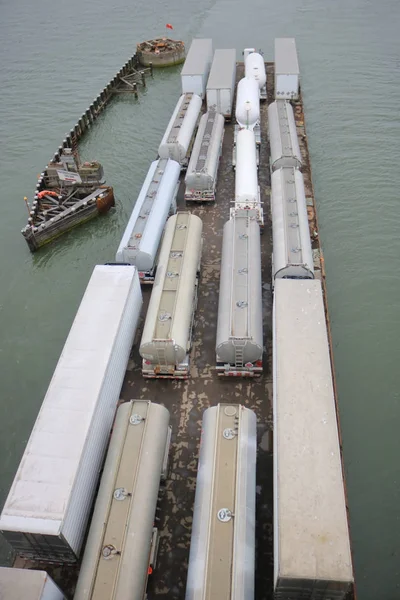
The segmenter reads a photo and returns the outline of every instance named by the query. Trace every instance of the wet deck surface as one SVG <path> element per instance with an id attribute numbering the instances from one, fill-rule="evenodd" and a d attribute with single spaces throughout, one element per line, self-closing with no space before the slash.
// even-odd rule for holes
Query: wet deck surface
<path id="1" fill-rule="evenodd" d="M 267 102 L 261 105 L 262 143 L 260 159 L 259 180 L 265 215 L 265 229 L 261 238 L 262 262 L 264 339 L 264 371 L 262 377 L 249 380 L 237 378 L 218 378 L 215 369 L 215 351 L 223 225 L 229 218 L 230 203 L 234 198 L 234 171 L 232 167 L 232 158 L 234 123 L 226 124 L 221 162 L 218 175 L 217 198 L 215 205 L 189 203 L 186 207 L 202 219 L 204 240 L 198 303 L 195 321 L 194 340 L 191 358 L 191 376 L 187 381 L 161 380 L 143 381 L 140 369 L 141 364 L 137 345 L 122 391 L 123 400 L 139 397 L 162 403 L 170 410 L 173 430 L 170 471 L 161 505 L 160 520 L 161 537 L 157 568 L 149 585 L 149 598 L 183 599 L 185 594 L 202 416 L 205 409 L 221 402 L 241 403 L 256 412 L 258 424 L 257 487 L 257 558 L 261 575 L 257 579 L 257 598 L 272 598 L 272 518 L 273 514 L 272 477 L 273 472 L 272 455 L 269 451 L 268 434 L 272 427 L 271 330 L 271 231 L 269 213 L 270 176 L 269 169 L 269 147 L 267 141 Z M 184 207 L 182 189 L 180 189 L 179 207 Z M 238 68 L 238 80 L 243 76 L 243 69 Z M 145 291 L 146 301 L 150 291 Z"/>
<path id="2" fill-rule="evenodd" d="M 205 409 L 221 402 L 241 403 L 256 412 L 258 427 L 256 533 L 256 600 L 269 600 L 273 598 L 273 467 L 272 444 L 272 316 L 271 271 L 272 236 L 270 212 L 270 181 L 267 101 L 261 104 L 261 132 L 262 140 L 258 175 L 264 211 L 264 231 L 261 237 L 263 298 L 264 356 L 262 376 L 254 379 L 218 378 L 215 369 L 215 351 L 223 225 L 229 218 L 230 203 L 234 198 L 234 172 L 232 165 L 234 122 L 226 124 L 222 155 L 218 176 L 217 199 L 215 204 L 188 204 L 187 208 L 202 219 L 204 240 L 197 312 L 196 312 L 190 376 L 189 380 L 144 380 L 141 373 L 141 360 L 138 350 L 151 288 L 143 287 L 144 308 L 121 394 L 121 401 L 141 398 L 164 404 L 170 412 L 173 433 L 170 454 L 169 475 L 160 501 L 159 526 L 161 535 L 157 566 L 149 581 L 148 592 L 149 598 L 167 598 L 171 600 L 183 600 L 185 595 L 202 416 Z M 304 163 L 303 169 L 309 217 L 310 231 L 313 242 L 316 276 L 324 280 L 323 260 L 321 264 L 315 207 L 302 101 L 294 104 L 298 136 Z M 75 585 L 77 568 L 60 568 L 17 561 L 15 566 L 45 567 L 71 599 Z M 268 97 L 270 103 L 274 98 L 272 63 L 268 63 Z M 183 188 L 181 184 L 178 200 L 179 207 L 184 209 Z M 243 66 L 238 66 L 237 81 L 243 76 Z"/>

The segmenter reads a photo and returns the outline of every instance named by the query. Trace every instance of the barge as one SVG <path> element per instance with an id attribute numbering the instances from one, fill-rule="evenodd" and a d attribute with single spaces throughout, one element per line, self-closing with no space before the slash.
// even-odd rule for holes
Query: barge
<path id="1" fill-rule="evenodd" d="M 272 442 L 273 420 L 272 301 L 272 243 L 270 149 L 268 134 L 268 103 L 260 104 L 260 136 L 258 183 L 264 214 L 264 230 L 261 240 L 262 306 L 264 356 L 262 377 L 247 379 L 218 377 L 215 368 L 215 349 L 218 314 L 223 226 L 229 219 L 232 199 L 235 195 L 235 172 L 232 165 L 232 153 L 235 131 L 235 123 L 226 123 L 214 205 L 191 203 L 188 207 L 191 213 L 201 218 L 203 225 L 203 245 L 196 314 L 194 324 L 189 378 L 182 380 L 159 378 L 149 381 L 143 379 L 142 360 L 139 351 L 144 322 L 152 290 L 143 288 L 144 307 L 120 395 L 122 403 L 140 399 L 164 404 L 169 411 L 172 430 L 170 458 L 170 470 L 159 505 L 159 519 L 160 541 L 156 569 L 149 579 L 148 598 L 166 598 L 170 600 L 184 599 L 188 578 L 188 568 L 201 430 L 204 411 L 222 402 L 234 406 L 240 404 L 254 412 L 257 418 L 257 462 L 255 598 L 268 600 L 274 598 L 273 495 L 273 455 Z M 300 151 L 313 263 L 313 275 L 322 285 L 334 392 L 336 396 L 323 257 L 318 232 L 318 226 L 301 92 L 300 88 L 298 98 L 292 102 Z M 45 565 L 18 557 L 14 566 L 28 568 L 44 567 L 69 598 L 73 597 L 79 566 L 52 566 L 49 562 Z M 274 63 L 266 63 L 268 102 L 274 99 Z M 244 63 L 237 63 L 236 83 L 244 76 Z M 177 198 L 178 208 L 186 209 L 182 191 Z M 355 598 L 354 590 L 350 589 L 345 600 Z"/>

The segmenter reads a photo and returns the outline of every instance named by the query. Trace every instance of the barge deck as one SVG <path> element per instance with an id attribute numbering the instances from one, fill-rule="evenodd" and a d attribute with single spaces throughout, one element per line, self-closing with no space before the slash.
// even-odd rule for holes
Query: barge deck
<path id="1" fill-rule="evenodd" d="M 203 220 L 203 248 L 198 303 L 195 320 L 190 377 L 186 380 L 143 380 L 139 344 L 151 291 L 148 286 L 143 287 L 144 308 L 121 393 L 121 403 L 134 399 L 145 399 L 164 404 L 171 413 L 172 437 L 169 472 L 160 502 L 159 525 L 161 535 L 156 569 L 149 580 L 148 598 L 184 599 L 186 584 L 202 416 L 205 409 L 221 402 L 239 403 L 253 410 L 257 416 L 257 440 L 256 571 L 256 599 L 269 600 L 273 598 L 273 467 L 272 444 L 273 417 L 272 412 L 272 313 L 271 268 L 272 238 L 270 208 L 270 184 L 268 125 L 268 101 L 261 105 L 261 136 L 260 163 L 258 176 L 264 212 L 264 231 L 261 237 L 262 264 L 264 347 L 263 373 L 261 377 L 249 379 L 218 377 L 215 368 L 215 349 L 223 225 L 228 220 L 234 192 L 235 173 L 232 167 L 232 152 L 234 140 L 234 123 L 226 123 L 215 204 L 188 204 L 186 208 Z M 302 100 L 301 96 L 294 104 L 296 125 L 303 161 L 304 178 L 314 259 L 315 276 L 322 281 L 326 301 L 325 275 L 323 259 L 318 233 L 318 226 Z M 67 594 L 73 592 L 77 575 L 77 567 L 53 567 L 45 565 L 46 569 Z M 269 102 L 274 98 L 274 64 L 267 63 L 267 86 Z M 42 568 L 44 565 L 18 559 L 14 566 Z M 178 208 L 185 208 L 183 180 L 178 195 Z M 238 63 L 237 81 L 244 75 L 243 63 Z M 329 319 L 326 304 L 326 315 L 330 340 Z"/>

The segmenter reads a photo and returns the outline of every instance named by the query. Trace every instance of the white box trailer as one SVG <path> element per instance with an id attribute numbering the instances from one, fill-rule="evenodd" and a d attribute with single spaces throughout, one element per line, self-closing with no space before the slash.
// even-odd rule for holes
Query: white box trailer
<path id="1" fill-rule="evenodd" d="M 65 600 L 65 596 L 59 588 L 45 571 L 15 568 L 0 567 L 0 600 Z"/>
<path id="2" fill-rule="evenodd" d="M 272 285 L 277 278 L 294 279 L 314 279 L 314 267 L 310 233 L 308 219 L 303 174 L 293 167 L 284 167 L 273 172 L 271 178 L 271 205 L 273 244 L 272 265 Z"/>
<path id="3" fill-rule="evenodd" d="M 197 94 L 201 99 L 205 98 L 207 80 L 209 75 L 213 56 L 213 46 L 212 39 L 206 39 L 194 38 L 190 47 L 183 67 L 181 73 L 181 78 L 182 94 L 190 93 Z"/>
<path id="4" fill-rule="evenodd" d="M 194 318 L 197 302 L 197 291 L 202 249 L 202 220 L 188 211 L 181 211 L 168 219 L 160 253 L 157 271 L 148 309 L 139 351 L 142 358 L 142 375 L 147 378 L 161 377 L 183 379 L 189 377 L 190 367 L 190 356 Z"/>
<path id="5" fill-rule="evenodd" d="M 183 167 L 187 167 L 188 161 L 190 157 L 191 146 L 201 110 L 202 102 L 199 96 L 195 94 L 187 93 L 180 97 L 175 108 L 159 147 L 158 152 L 159 157 L 166 159 L 170 158 L 176 161 Z"/>
<path id="6" fill-rule="evenodd" d="M 260 228 L 256 220 L 249 217 L 246 211 L 242 211 L 224 224 L 220 276 L 220 281 L 216 349 L 216 369 L 219 376 L 248 376 L 262 375 L 263 340 L 261 261 Z"/>
<path id="7" fill-rule="evenodd" d="M 136 266 L 138 270 L 140 281 L 144 283 L 153 283 L 156 264 L 156 260 L 162 235 L 168 215 L 176 212 L 176 197 L 179 185 L 179 179 L 181 168 L 177 162 L 169 159 L 160 159 L 151 163 L 149 170 L 138 197 L 122 238 L 116 254 L 116 261 L 120 263 L 128 263 Z"/>
<path id="8" fill-rule="evenodd" d="M 207 109 L 213 107 L 229 121 L 232 117 L 232 109 L 235 91 L 236 73 L 236 49 L 217 49 L 215 51 L 206 90 L 207 102 Z"/>
<path id="9" fill-rule="evenodd" d="M 268 127 L 270 143 L 270 161 L 271 171 L 284 167 L 295 167 L 301 169 L 302 165 L 302 159 L 298 139 L 294 114 L 291 104 L 285 100 L 276 100 L 268 106 Z"/>
<path id="10" fill-rule="evenodd" d="M 116 417 L 80 571 L 74 600 L 145 600 L 149 572 L 155 569 L 158 543 L 158 531 L 154 524 L 160 486 L 170 442 L 169 412 L 165 407 L 146 400 L 133 400 L 120 406 Z"/>
<path id="11" fill-rule="evenodd" d="M 103 460 L 142 306 L 142 297 L 137 270 L 132 266 L 100 266 L 95 267 L 66 341 L 0 517 L 0 530 L 17 554 L 28 558 L 58 562 L 74 562 L 79 556 Z"/>
<path id="12" fill-rule="evenodd" d="M 282 99 L 295 100 L 299 98 L 299 80 L 300 74 L 295 39 L 293 38 L 275 38 L 275 98 L 278 100 Z"/>
<path id="13" fill-rule="evenodd" d="M 224 119 L 222 115 L 216 112 L 214 108 L 211 108 L 201 117 L 199 126 L 188 167 L 185 179 L 185 201 L 215 201 L 215 196 L 218 170 L 222 151 L 222 146 L 224 134 Z"/>
<path id="14" fill-rule="evenodd" d="M 254 600 L 255 550 L 255 525 L 257 428 L 256 414 L 240 404 L 219 404 L 204 411 L 200 448 L 187 583 L 185 600 Z"/>
<path id="15" fill-rule="evenodd" d="M 300 281 L 279 279 L 275 283 L 273 314 L 273 371 L 274 459 L 274 596 L 277 600 L 317 598 L 321 600 L 343 600 L 354 582 L 336 410 L 322 288 L 319 280 Z"/>

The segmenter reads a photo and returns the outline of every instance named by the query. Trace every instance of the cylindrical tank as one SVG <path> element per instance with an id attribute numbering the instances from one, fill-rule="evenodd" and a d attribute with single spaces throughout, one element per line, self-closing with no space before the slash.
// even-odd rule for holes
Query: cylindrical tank
<path id="1" fill-rule="evenodd" d="M 273 274 L 273 280 L 277 278 L 314 279 L 313 257 L 312 252 L 303 176 L 299 170 L 292 167 L 284 167 L 273 172 L 271 178 L 271 205 L 273 240 L 273 258 L 272 262 Z"/>
<path id="2" fill-rule="evenodd" d="M 273 171 L 282 167 L 296 167 L 301 168 L 302 164 L 302 159 L 298 139 L 293 109 L 290 103 L 284 100 L 277 100 L 270 104 L 268 108 L 268 124 L 271 154 L 271 167 Z"/>
<path id="3" fill-rule="evenodd" d="M 116 418 L 96 502 L 76 590 L 74 600 L 142 600 L 145 593 L 148 575 L 150 549 L 162 469 L 168 440 L 169 411 L 164 407 L 146 400 L 134 400 L 120 405 Z M 113 547 L 119 552 L 113 554 Z"/>
<path id="4" fill-rule="evenodd" d="M 183 94 L 179 99 L 171 118 L 160 145 L 158 151 L 160 158 L 171 158 L 181 164 L 185 161 L 194 132 L 200 112 L 202 104 L 201 98 L 195 94 Z"/>
<path id="5" fill-rule="evenodd" d="M 249 54 L 245 60 L 245 78 L 254 78 L 258 84 L 260 91 L 266 84 L 266 73 L 264 59 L 259 53 L 253 52 Z"/>
<path id="6" fill-rule="evenodd" d="M 149 170 L 118 248 L 116 255 L 116 262 L 125 262 L 136 266 L 139 271 L 149 272 L 153 269 L 162 234 L 170 209 L 175 197 L 180 173 L 180 165 L 175 161 L 168 159 L 160 159 L 152 163 Z"/>
<path id="7" fill-rule="evenodd" d="M 192 530 L 187 583 L 185 600 L 213 600 L 217 599 L 250 600 L 254 598 L 256 472 L 257 432 L 257 420 L 253 411 L 237 404 L 220 404 L 206 410 L 203 416 Z"/>
<path id="8" fill-rule="evenodd" d="M 216 347 L 217 363 L 237 365 L 238 351 L 238 343 L 242 365 L 249 363 L 253 364 L 262 359 L 263 351 L 262 294 L 260 228 L 255 219 L 251 219 L 242 211 L 224 224 L 222 250 Z"/>
<path id="9" fill-rule="evenodd" d="M 236 120 L 240 126 L 252 130 L 259 121 L 260 119 L 260 109 L 259 86 L 257 82 L 254 78 L 244 78 L 239 81 L 237 88 L 236 110 L 235 112 Z"/>
<path id="10" fill-rule="evenodd" d="M 235 203 L 246 204 L 259 202 L 258 186 L 257 165 L 256 145 L 254 133 L 250 130 L 243 129 L 238 131 L 236 146 L 236 160 L 235 183 Z"/>
<path id="11" fill-rule="evenodd" d="M 189 350 L 190 344 L 190 335 L 196 290 L 197 273 L 200 263 L 202 243 L 202 222 L 200 218 L 187 212 L 179 212 L 168 219 L 158 261 L 158 266 L 148 309 L 139 351 L 143 359 L 154 365 L 160 364 L 160 354 L 165 365 L 173 366 L 182 363 Z"/>
<path id="12" fill-rule="evenodd" d="M 224 117 L 214 110 L 210 110 L 201 117 L 199 126 L 188 167 L 185 179 L 186 188 L 196 190 L 213 190 L 216 184 L 216 178 L 218 169 L 224 131 Z"/>

